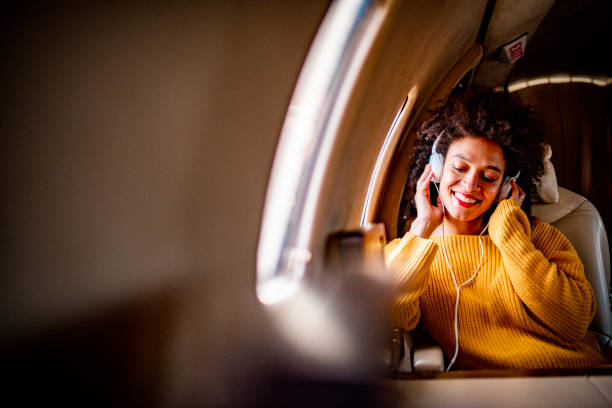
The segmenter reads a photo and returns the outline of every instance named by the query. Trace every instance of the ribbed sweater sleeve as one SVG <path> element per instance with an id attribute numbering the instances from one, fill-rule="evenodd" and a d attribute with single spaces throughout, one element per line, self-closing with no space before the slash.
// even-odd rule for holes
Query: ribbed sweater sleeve
<path id="1" fill-rule="evenodd" d="M 573 343 L 583 339 L 595 312 L 595 302 L 591 287 L 585 277 L 583 264 L 569 240 L 557 228 L 545 223 L 536 224 L 532 231 L 528 218 L 515 201 L 505 200 L 499 203 L 498 207 L 491 217 L 489 226 L 491 239 L 500 251 L 504 267 L 516 292 L 530 315 L 537 324 L 546 329 L 563 341 Z"/>
<path id="2" fill-rule="evenodd" d="M 427 286 L 429 275 L 429 269 L 437 251 L 438 247 L 436 243 L 430 240 L 421 238 L 409 232 L 401 239 L 396 239 L 390 242 L 385 248 L 385 258 L 387 267 L 393 272 L 397 294 L 393 305 L 392 318 L 393 324 L 407 330 L 411 330 L 418 324 L 420 316 L 419 298 L 423 293 Z"/>

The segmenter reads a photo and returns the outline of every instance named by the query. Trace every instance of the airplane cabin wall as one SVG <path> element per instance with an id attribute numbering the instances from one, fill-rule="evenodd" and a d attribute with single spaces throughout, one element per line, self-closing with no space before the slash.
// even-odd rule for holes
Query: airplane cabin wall
<path id="1" fill-rule="evenodd" d="M 9 377 L 4 398 L 23 403 L 36 399 L 78 402 L 82 405 L 224 405 L 253 396 L 252 379 L 259 363 L 253 360 L 254 350 L 264 353 L 268 331 L 255 296 L 255 258 L 261 217 L 271 164 L 287 106 L 307 51 L 330 1 L 317 1 L 133 3 L 13 3 L 3 8 L 2 21 L 4 143 L 2 165 L 5 183 L 4 222 L 4 254 L 2 258 L 0 338 L 5 372 Z"/>

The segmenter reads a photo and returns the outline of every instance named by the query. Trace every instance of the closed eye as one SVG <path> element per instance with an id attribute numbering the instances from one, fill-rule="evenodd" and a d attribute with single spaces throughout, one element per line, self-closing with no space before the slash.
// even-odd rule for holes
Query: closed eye
<path id="1" fill-rule="evenodd" d="M 497 181 L 499 179 L 500 175 L 495 172 L 491 172 L 490 171 L 486 172 L 483 172 L 481 178 L 482 176 L 482 180 L 488 183 L 492 183 Z"/>

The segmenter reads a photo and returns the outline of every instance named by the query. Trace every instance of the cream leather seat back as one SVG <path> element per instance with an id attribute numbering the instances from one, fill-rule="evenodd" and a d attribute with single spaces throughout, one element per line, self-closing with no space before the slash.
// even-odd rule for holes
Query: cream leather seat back
<path id="1" fill-rule="evenodd" d="M 584 197 L 566 189 L 558 187 L 558 202 L 546 204 L 533 204 L 532 209 L 532 214 L 555 226 L 568 237 L 574 246 L 584 264 L 586 276 L 592 287 L 596 298 L 597 308 L 596 314 L 591 324 L 590 329 L 597 337 L 602 346 L 612 346 L 612 314 L 610 308 L 610 254 L 606 231 L 600 215 L 595 206 Z"/>

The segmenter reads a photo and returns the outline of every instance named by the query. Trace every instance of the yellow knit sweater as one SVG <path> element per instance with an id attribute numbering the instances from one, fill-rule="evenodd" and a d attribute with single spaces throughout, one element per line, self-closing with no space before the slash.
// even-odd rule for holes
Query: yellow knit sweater
<path id="1" fill-rule="evenodd" d="M 527 217 L 515 201 L 503 200 L 490 218 L 489 234 L 481 237 L 484 250 L 483 264 L 475 279 L 461 289 L 458 318 L 459 336 L 459 354 L 454 368 L 584 368 L 606 363 L 595 338 L 587 330 L 596 310 L 592 290 L 585 277 L 582 263 L 572 245 L 564 235 L 554 227 L 542 222 L 531 225 Z M 398 292 L 393 311 L 394 324 L 410 331 L 420 322 L 425 332 L 441 345 L 448 359 L 453 356 L 455 348 L 454 317 L 456 291 L 451 274 L 444 259 L 441 235 L 424 240 L 409 232 L 403 238 L 394 240 L 385 247 L 386 264 L 395 272 Z M 446 247 L 450 264 L 460 284 L 471 277 L 480 262 L 480 247 L 477 236 L 469 235 L 446 235 Z"/>

